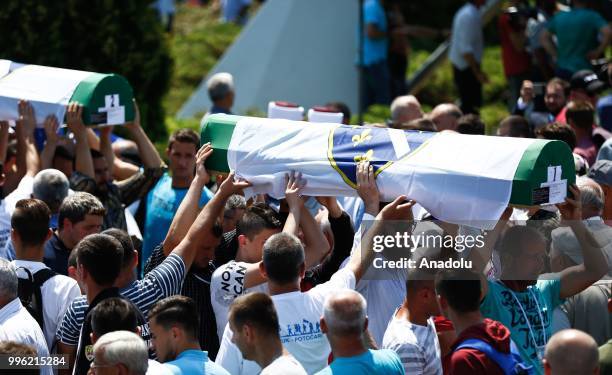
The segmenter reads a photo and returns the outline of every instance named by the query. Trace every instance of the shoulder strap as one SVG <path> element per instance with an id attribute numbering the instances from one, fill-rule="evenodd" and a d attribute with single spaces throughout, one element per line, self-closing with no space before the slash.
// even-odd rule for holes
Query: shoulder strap
<path id="1" fill-rule="evenodd" d="M 55 272 L 48 268 L 42 269 L 33 274 L 30 270 L 24 267 L 18 267 L 21 269 L 27 274 L 27 279 L 18 278 L 19 286 L 19 296 L 24 306 L 30 313 L 42 329 L 44 329 L 43 301 L 41 287 L 47 280 L 56 275 Z"/>
<path id="2" fill-rule="evenodd" d="M 35 273 L 33 276 L 34 282 L 34 284 L 38 286 L 42 286 L 46 281 L 53 277 L 57 275 L 57 273 L 51 269 L 49 268 L 43 268 Z"/>
<path id="3" fill-rule="evenodd" d="M 500 367 L 505 374 L 514 374 L 517 362 L 511 353 L 502 353 L 493 348 L 490 344 L 482 340 L 474 338 L 470 338 L 462 342 L 456 347 L 455 351 L 463 349 L 474 349 L 483 353 Z"/>
<path id="4" fill-rule="evenodd" d="M 30 270 L 24 267 L 18 267 L 17 270 L 22 270 L 26 273 L 27 277 L 26 279 L 20 278 L 18 276 L 18 291 L 19 297 L 24 305 L 28 304 L 31 300 L 31 296 L 33 292 L 34 279 L 32 274 Z"/>

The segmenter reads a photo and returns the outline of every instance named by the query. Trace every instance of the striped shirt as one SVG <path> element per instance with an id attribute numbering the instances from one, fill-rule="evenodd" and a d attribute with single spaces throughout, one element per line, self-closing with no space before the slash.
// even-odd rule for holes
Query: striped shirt
<path id="1" fill-rule="evenodd" d="M 174 295 L 179 294 L 185 277 L 186 271 L 185 263 L 181 257 L 175 254 L 171 254 L 157 267 L 147 274 L 144 279 L 134 281 L 128 286 L 120 291 L 122 295 L 134 303 L 146 318 L 151 307 L 158 301 L 164 298 Z M 75 298 L 67 310 L 59 327 L 56 335 L 59 341 L 66 345 L 77 346 L 81 327 L 85 319 L 85 314 L 88 308 L 88 303 L 85 295 Z"/>
<path id="2" fill-rule="evenodd" d="M 405 370 L 406 374 L 425 375 L 442 375 L 441 353 L 433 318 L 428 319 L 427 326 L 423 326 L 412 323 L 405 319 L 400 319 L 396 318 L 396 310 L 383 337 L 382 349 L 390 349 L 396 352 L 400 359 Z"/>
<path id="3" fill-rule="evenodd" d="M 210 283 L 211 277 L 216 267 L 235 258 L 238 247 L 237 235 L 235 230 L 224 234 L 220 244 L 215 250 L 215 260 L 210 262 L 207 268 L 202 268 L 198 267 L 194 264 L 186 275 L 181 294 L 194 300 L 199 313 L 200 323 L 199 341 L 202 349 L 208 352 L 209 357 L 212 361 L 216 358 L 219 348 L 219 339 L 215 317 L 211 301 Z M 163 261 L 165 257 L 163 253 L 163 244 L 160 244 L 153 252 L 145 268 L 145 273 Z"/>

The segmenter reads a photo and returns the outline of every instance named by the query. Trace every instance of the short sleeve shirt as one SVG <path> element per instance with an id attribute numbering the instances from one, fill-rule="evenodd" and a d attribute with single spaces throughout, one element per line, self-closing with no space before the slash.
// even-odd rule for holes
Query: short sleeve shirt
<path id="1" fill-rule="evenodd" d="M 553 311 L 563 302 L 560 296 L 560 280 L 538 280 L 535 285 L 529 286 L 527 290 L 522 292 L 512 291 L 499 281 L 488 280 L 488 292 L 481 304 L 480 310 L 484 317 L 499 321 L 510 330 L 512 339 L 516 344 L 523 359 L 527 361 L 542 373 L 541 361 L 538 357 L 537 347 L 544 347 L 551 336 Z"/>
<path id="2" fill-rule="evenodd" d="M 371 39 L 365 35 L 363 49 L 364 60 L 363 62 L 366 67 L 382 61 L 386 61 L 387 51 L 387 38 Z M 368 23 L 375 25 L 379 31 L 386 32 L 387 30 L 387 21 L 384 9 L 378 0 L 366 0 L 363 5 L 364 21 L 364 28 L 367 28 Z"/>
<path id="3" fill-rule="evenodd" d="M 231 261 L 216 269 L 213 274 L 211 280 L 211 301 L 215 314 L 218 337 L 222 337 L 225 326 L 228 321 L 228 314 L 229 308 L 234 299 L 241 295 L 255 291 L 268 293 L 267 283 L 261 284 L 247 290 L 244 286 L 244 280 L 248 264 L 243 262 Z"/>
<path id="4" fill-rule="evenodd" d="M 583 69 L 593 69 L 586 56 L 588 52 L 594 49 L 598 46 L 598 37 L 600 29 L 607 24 L 604 18 L 595 11 L 588 9 L 574 9 L 569 12 L 559 12 L 548 21 L 547 29 L 557 37 L 557 65 L 561 68 L 574 72 Z"/>

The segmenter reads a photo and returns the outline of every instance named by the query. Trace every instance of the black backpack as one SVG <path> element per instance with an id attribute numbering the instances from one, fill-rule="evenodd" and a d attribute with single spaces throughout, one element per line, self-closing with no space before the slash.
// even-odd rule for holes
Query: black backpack
<path id="1" fill-rule="evenodd" d="M 23 267 L 18 268 L 24 270 L 28 277 L 27 279 L 18 278 L 18 294 L 22 304 L 39 324 L 40 328 L 44 331 L 43 306 L 43 302 L 41 290 L 42 285 L 48 280 L 58 274 L 49 268 L 42 269 L 33 274 L 27 269 Z"/>

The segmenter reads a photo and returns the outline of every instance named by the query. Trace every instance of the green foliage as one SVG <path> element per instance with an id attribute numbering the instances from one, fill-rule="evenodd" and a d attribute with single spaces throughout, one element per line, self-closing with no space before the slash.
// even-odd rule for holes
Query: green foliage
<path id="1" fill-rule="evenodd" d="M 156 13 L 150 6 L 152 0 L 96 0 L 92 1 L 72 0 L 42 2 L 35 0 L 3 0 L 0 9 L 0 57 L 19 62 L 106 73 L 110 72 L 124 75 L 133 87 L 147 132 L 152 139 L 165 138 L 164 111 L 161 102 L 169 83 L 172 62 L 168 51 L 167 42 Z"/>
<path id="2" fill-rule="evenodd" d="M 381 105 L 371 105 L 368 109 L 363 115 L 363 119 L 364 123 L 370 123 L 368 124 L 378 123 L 382 123 L 384 124 L 386 120 L 390 118 L 390 110 L 389 106 Z M 358 124 L 358 114 L 354 114 L 351 119 L 351 124 Z"/>
<path id="3" fill-rule="evenodd" d="M 218 22 L 218 15 L 213 12 L 210 7 L 195 7 L 179 6 L 176 18 L 176 23 L 171 45 L 171 52 L 175 63 L 175 67 L 169 91 L 164 102 L 165 108 L 168 113 L 175 114 L 187 100 L 209 71 L 216 63 L 238 34 L 241 28 L 237 25 Z"/>
<path id="4" fill-rule="evenodd" d="M 199 119 L 178 119 L 173 116 L 168 116 L 165 118 L 165 122 L 168 135 L 180 129 L 191 129 L 195 131 L 199 134 L 200 128 L 200 123 Z M 154 144 L 160 155 L 165 156 L 168 140 L 167 138 L 159 138 Z"/>
<path id="5" fill-rule="evenodd" d="M 499 46 L 490 46 L 485 48 L 483 58 L 482 69 L 488 76 L 490 81 L 483 87 L 484 104 L 481 110 L 481 116 L 487 127 L 487 134 L 493 134 L 498 124 L 508 113 L 506 106 L 507 96 L 507 85 L 501 62 L 501 52 Z M 453 102 L 457 99 L 458 95 L 453 82 L 452 64 L 447 60 L 430 76 L 422 89 L 417 95 L 424 108 L 431 107 L 444 102 Z M 431 52 L 424 50 L 414 50 L 410 56 L 410 62 L 407 76 L 410 77 L 423 63 Z"/>

